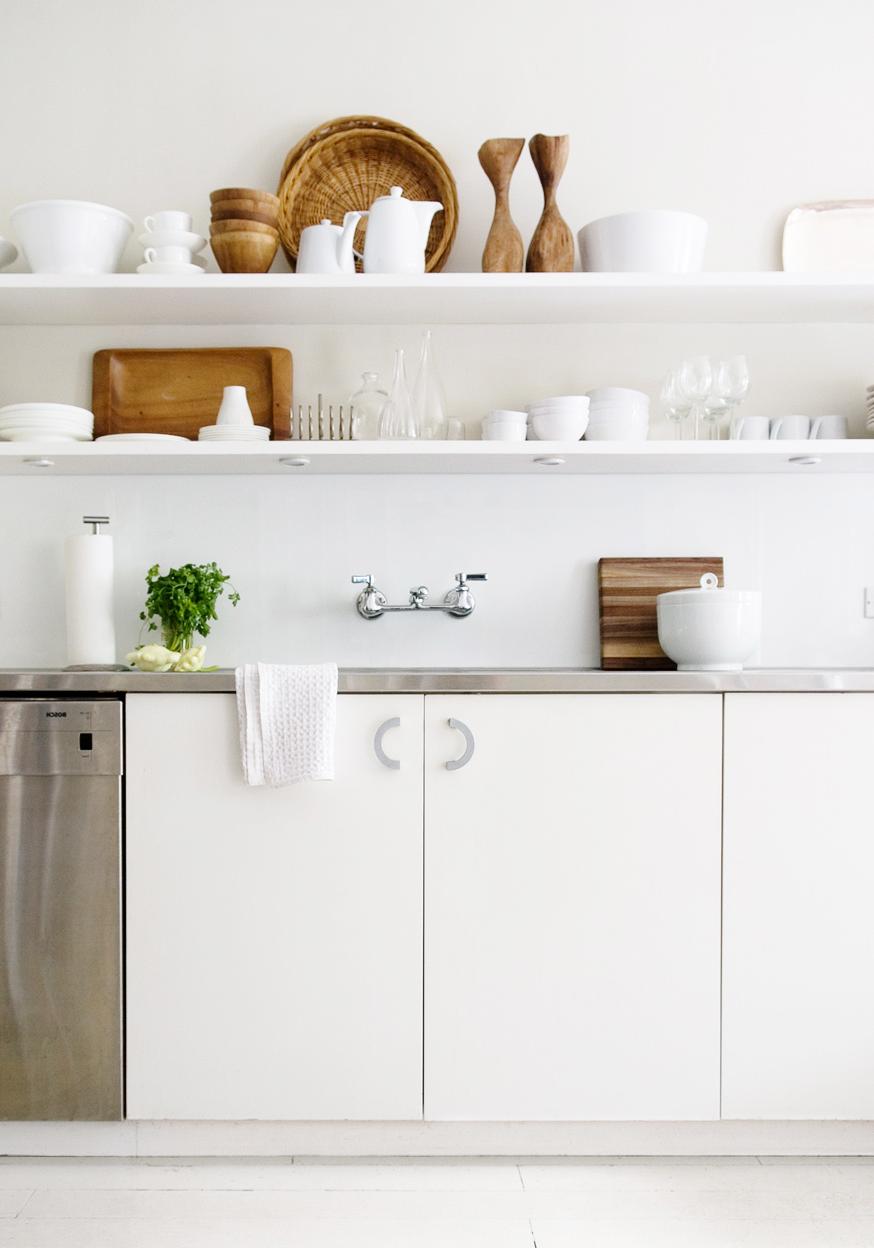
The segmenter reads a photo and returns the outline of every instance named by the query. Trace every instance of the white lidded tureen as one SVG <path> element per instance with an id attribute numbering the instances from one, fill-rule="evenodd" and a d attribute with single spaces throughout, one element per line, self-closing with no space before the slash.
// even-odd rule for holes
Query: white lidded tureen
<path id="1" fill-rule="evenodd" d="M 708 573 L 701 577 L 700 587 L 659 594 L 656 600 L 659 643 L 664 651 L 678 666 L 680 671 L 740 671 L 758 647 L 761 634 L 761 592 L 720 588 L 715 574 Z"/>

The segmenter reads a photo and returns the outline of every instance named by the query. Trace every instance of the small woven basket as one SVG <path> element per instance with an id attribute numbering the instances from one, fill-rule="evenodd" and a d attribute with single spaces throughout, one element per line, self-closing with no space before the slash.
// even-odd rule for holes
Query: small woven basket
<path id="1" fill-rule="evenodd" d="M 278 225 L 283 248 L 291 263 L 296 261 L 301 230 L 326 218 L 339 224 L 347 211 L 366 211 L 377 197 L 387 194 L 392 186 L 401 186 L 409 199 L 440 201 L 444 212 L 435 214 L 426 248 L 426 271 L 439 271 L 447 261 L 457 228 L 458 206 L 455 182 L 443 158 L 432 146 L 411 131 L 403 131 L 383 119 L 349 118 L 326 124 L 303 139 L 287 156 L 279 189 L 280 208 Z M 356 236 L 356 250 L 362 250 L 365 226 L 363 222 Z M 362 120 L 380 122 L 378 126 L 360 124 Z"/>

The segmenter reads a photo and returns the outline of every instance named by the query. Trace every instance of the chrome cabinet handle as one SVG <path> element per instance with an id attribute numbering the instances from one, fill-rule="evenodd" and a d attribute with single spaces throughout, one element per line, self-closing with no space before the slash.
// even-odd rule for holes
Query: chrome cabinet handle
<path id="1" fill-rule="evenodd" d="M 451 717 L 448 721 L 449 727 L 460 732 L 464 738 L 465 746 L 463 753 L 459 758 L 450 760 L 445 763 L 446 769 L 452 771 L 460 769 L 467 765 L 473 756 L 475 749 L 475 740 L 472 732 L 468 726 L 462 721 Z"/>
<path id="2" fill-rule="evenodd" d="M 393 717 L 383 722 L 378 728 L 375 734 L 373 743 L 374 751 L 379 762 L 389 769 L 400 770 L 401 764 L 399 760 L 389 757 L 385 752 L 383 746 L 383 738 L 388 731 L 394 728 L 400 727 L 401 722 L 400 717 Z"/>

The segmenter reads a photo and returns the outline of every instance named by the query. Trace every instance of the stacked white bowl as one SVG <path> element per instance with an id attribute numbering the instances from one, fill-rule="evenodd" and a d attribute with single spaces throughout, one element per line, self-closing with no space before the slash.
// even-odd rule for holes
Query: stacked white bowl
<path id="1" fill-rule="evenodd" d="M 540 400 L 527 406 L 530 433 L 533 439 L 544 441 L 576 442 L 582 438 L 586 431 L 589 421 L 590 399 L 585 395 L 561 395 Z"/>
<path id="2" fill-rule="evenodd" d="M 507 409 L 496 409 L 482 419 L 481 436 L 483 440 L 488 440 L 522 442 L 526 440 L 528 416 L 526 412 Z"/>
<path id="3" fill-rule="evenodd" d="M 93 433 L 93 415 L 89 410 L 70 405 L 53 403 L 21 403 L 0 407 L 0 440 L 11 441 L 48 442 L 71 441 L 91 441 Z"/>
<path id="4" fill-rule="evenodd" d="M 648 437 L 649 398 L 645 393 L 628 388 L 616 387 L 601 387 L 588 392 L 590 402 L 588 427 L 586 434 L 586 441 L 604 440 L 617 441 L 643 441 Z"/>
<path id="5" fill-rule="evenodd" d="M 874 432 L 874 385 L 868 385 L 866 392 L 866 426 L 868 430 Z"/>

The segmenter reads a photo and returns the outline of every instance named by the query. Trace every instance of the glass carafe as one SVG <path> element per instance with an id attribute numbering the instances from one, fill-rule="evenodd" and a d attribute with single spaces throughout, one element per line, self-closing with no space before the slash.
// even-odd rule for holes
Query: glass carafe
<path id="1" fill-rule="evenodd" d="M 445 439 L 447 435 L 447 418 L 445 397 L 439 375 L 435 364 L 431 339 L 431 331 L 427 330 L 424 335 L 418 368 L 412 391 L 412 402 L 413 414 L 418 430 L 418 436 L 423 439 Z"/>
<path id="2" fill-rule="evenodd" d="M 379 438 L 389 440 L 402 440 L 417 439 L 418 429 L 412 408 L 411 399 L 406 377 L 404 350 L 399 348 L 396 353 L 394 373 L 389 396 L 382 409 L 379 428 Z"/>
<path id="3" fill-rule="evenodd" d="M 357 440 L 377 440 L 380 435 L 380 419 L 383 408 L 388 397 L 388 393 L 380 387 L 378 374 L 374 372 L 365 372 L 362 376 L 362 386 L 350 397 L 349 402 L 352 418 L 352 439 Z"/>

